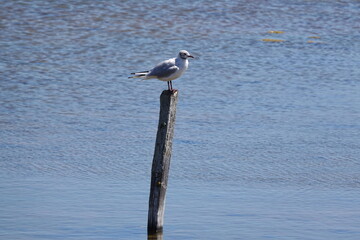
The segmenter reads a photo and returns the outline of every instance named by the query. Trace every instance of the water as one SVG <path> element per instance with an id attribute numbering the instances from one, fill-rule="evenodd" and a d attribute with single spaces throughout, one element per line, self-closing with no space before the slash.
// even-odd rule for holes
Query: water
<path id="1" fill-rule="evenodd" d="M 147 210 L 151 164 L 157 126 L 160 92 L 168 86 L 164 82 L 127 79 L 128 73 L 149 68 L 159 61 L 175 56 L 180 49 L 185 49 L 197 57 L 190 65 L 187 73 L 172 85 L 180 90 L 165 218 L 164 239 L 360 239 L 360 211 L 360 81 L 360 2 L 355 0 L 335 1 L 209 1 L 34 1 L 0 1 L 0 102 L 0 239 L 146 239 Z M 269 42 L 262 39 L 278 39 L 284 42 Z M 278 34 L 267 31 L 284 31 Z"/>

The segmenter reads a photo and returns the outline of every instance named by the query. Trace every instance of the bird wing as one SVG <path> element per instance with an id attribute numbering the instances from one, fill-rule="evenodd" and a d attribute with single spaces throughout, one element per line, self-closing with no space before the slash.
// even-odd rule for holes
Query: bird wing
<path id="1" fill-rule="evenodd" d="M 175 58 L 161 62 L 152 69 L 148 75 L 149 76 L 153 76 L 159 78 L 166 78 L 170 76 L 180 69 L 175 65 Z"/>
<path id="2" fill-rule="evenodd" d="M 139 74 L 143 74 L 141 73 L 145 74 L 151 71 L 138 71 L 140 72 L 135 72 L 131 73 L 132 75 Z"/>

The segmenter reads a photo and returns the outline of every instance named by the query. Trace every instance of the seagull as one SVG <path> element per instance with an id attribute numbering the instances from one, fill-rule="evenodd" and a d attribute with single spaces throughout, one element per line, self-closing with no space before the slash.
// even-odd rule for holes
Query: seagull
<path id="1" fill-rule="evenodd" d="M 179 78 L 188 68 L 188 58 L 194 58 L 189 52 L 185 50 L 181 50 L 176 58 L 172 58 L 159 63 L 155 67 L 148 71 L 145 71 L 130 73 L 135 76 L 128 77 L 131 78 L 140 78 L 145 80 L 147 79 L 151 79 L 155 78 L 162 81 L 167 81 L 169 91 L 175 91 L 172 87 L 172 80 Z"/>

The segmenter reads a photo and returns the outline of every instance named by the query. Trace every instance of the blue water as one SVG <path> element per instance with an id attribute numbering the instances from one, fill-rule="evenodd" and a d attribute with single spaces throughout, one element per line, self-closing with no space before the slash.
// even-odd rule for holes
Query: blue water
<path id="1" fill-rule="evenodd" d="M 235 1 L 64 1 L 0 1 L 0 239 L 147 239 L 146 228 L 151 166 L 157 127 L 160 94 L 167 84 L 158 80 L 140 81 L 126 78 L 130 72 L 144 70 L 165 59 L 175 57 L 179 50 L 186 49 L 195 57 L 184 76 L 172 83 L 179 93 L 173 150 L 166 206 L 163 239 L 360 239 L 360 18 L 360 2 L 356 0 L 334 1 L 279 0 Z"/>

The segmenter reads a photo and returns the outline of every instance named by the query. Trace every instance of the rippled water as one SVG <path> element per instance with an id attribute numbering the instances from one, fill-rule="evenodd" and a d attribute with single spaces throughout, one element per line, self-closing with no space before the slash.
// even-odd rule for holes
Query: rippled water
<path id="1" fill-rule="evenodd" d="M 151 164 L 159 110 L 159 95 L 167 84 L 159 81 L 139 81 L 127 78 L 128 73 L 149 68 L 160 61 L 175 56 L 180 49 L 186 49 L 196 57 L 190 64 L 189 71 L 172 85 L 180 90 L 165 218 L 164 239 L 359 239 L 360 235 L 360 81 L 360 2 L 355 0 L 335 1 L 286 1 L 282 0 L 230 1 L 37 1 L 0 1 L 0 239 L 146 239 L 147 210 Z"/>

